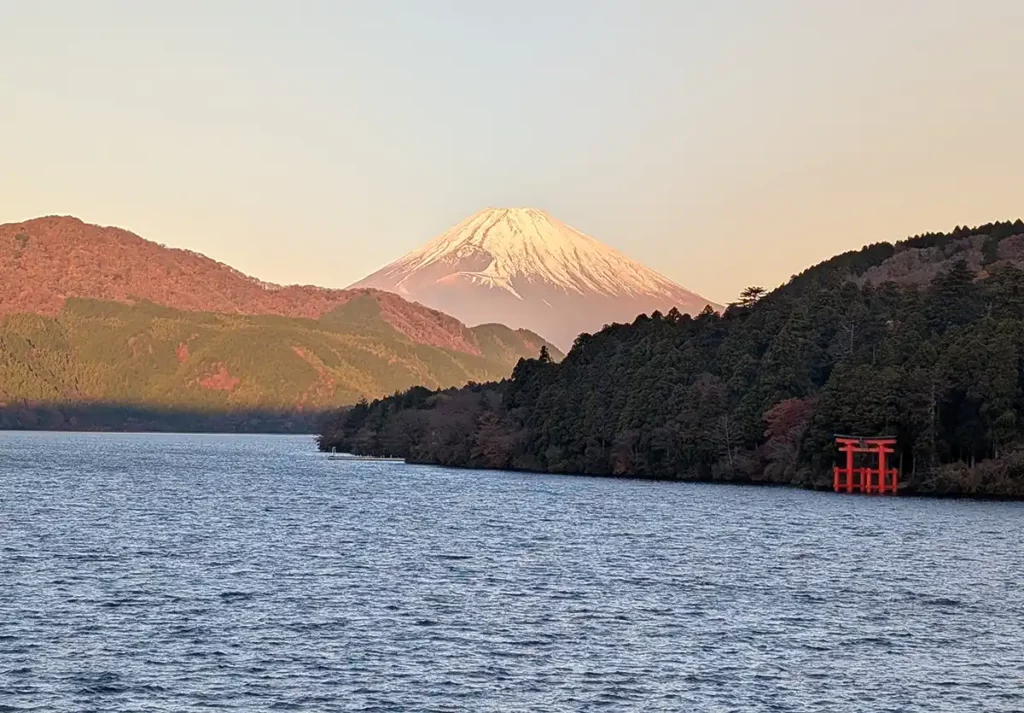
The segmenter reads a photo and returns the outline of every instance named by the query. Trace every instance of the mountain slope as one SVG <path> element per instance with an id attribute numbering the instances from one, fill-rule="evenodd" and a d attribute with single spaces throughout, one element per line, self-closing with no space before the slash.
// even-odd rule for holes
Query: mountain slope
<path id="1" fill-rule="evenodd" d="M 387 290 L 453 315 L 470 325 L 494 321 L 539 332 L 564 348 L 570 345 L 579 333 L 599 330 L 605 323 L 631 321 L 640 313 L 666 312 L 675 306 L 680 312 L 697 314 L 710 304 L 707 300 L 541 211 L 533 209 L 488 209 L 468 218 L 434 240 L 351 286 Z"/>
<path id="2" fill-rule="evenodd" d="M 561 358 L 551 345 L 534 333 L 493 324 L 471 329 L 454 318 L 387 292 L 372 290 L 330 290 L 305 286 L 284 287 L 263 283 L 196 253 L 166 248 L 120 229 L 88 225 L 74 218 L 50 217 L 0 227 L 0 428 L 46 427 L 270 429 L 310 427 L 308 414 L 417 386 L 438 388 L 507 377 L 519 359 L 537 355 L 544 346 Z"/>
<path id="3" fill-rule="evenodd" d="M 535 335 L 492 325 L 482 328 L 478 342 L 485 345 L 481 356 L 414 342 L 390 325 L 373 295 L 358 296 L 316 320 L 263 315 L 236 315 L 181 311 L 149 303 L 125 304 L 109 301 L 70 299 L 57 315 L 14 314 L 0 317 L 0 408 L 14 404 L 71 404 L 98 403 L 183 409 L 272 409 L 284 411 L 323 410 L 421 385 L 437 388 L 506 377 L 520 358 L 535 356 L 546 343 Z"/>
<path id="4" fill-rule="evenodd" d="M 126 302 L 145 300 L 181 310 L 245 314 L 269 314 L 293 317 L 316 318 L 357 297 L 369 297 L 379 304 L 384 320 L 415 342 L 482 356 L 481 348 L 472 332 L 455 318 L 384 292 L 334 290 L 310 286 L 280 286 L 259 281 L 228 266 L 191 251 L 168 248 L 118 228 L 92 225 L 72 217 L 53 216 L 0 226 L 0 315 L 21 312 L 57 315 L 67 299 L 75 297 Z"/>

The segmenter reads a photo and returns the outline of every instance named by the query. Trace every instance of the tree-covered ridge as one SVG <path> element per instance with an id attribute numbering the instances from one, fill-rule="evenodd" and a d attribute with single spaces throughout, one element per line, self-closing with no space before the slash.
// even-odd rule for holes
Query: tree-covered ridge
<path id="1" fill-rule="evenodd" d="M 507 376 L 519 358 L 535 355 L 546 342 L 533 333 L 492 325 L 469 331 L 480 347 L 480 355 L 415 342 L 390 324 L 373 296 L 356 297 L 318 319 L 189 312 L 147 303 L 128 305 L 115 302 L 73 299 L 55 316 L 16 314 L 0 318 L 0 408 L 95 404 L 156 409 L 271 412 L 320 411 L 422 385 L 440 388 Z"/>
<path id="2" fill-rule="evenodd" d="M 455 318 L 394 294 L 371 289 L 341 290 L 305 285 L 282 286 L 263 282 L 200 254 L 157 244 L 123 229 L 88 224 L 73 217 L 51 216 L 0 226 L 0 314 L 29 313 L 57 316 L 68 298 L 84 298 L 128 303 L 147 302 L 187 311 L 251 315 L 270 315 L 316 319 L 355 300 L 358 308 L 375 301 L 375 314 L 409 341 L 478 356 L 486 356 L 471 329 Z"/>
<path id="3" fill-rule="evenodd" d="M 546 358 L 521 360 L 509 380 L 437 392 L 421 389 L 353 408 L 332 420 L 321 437 L 321 446 L 360 453 L 402 455 L 414 460 L 461 466 L 523 469 L 553 472 L 830 486 L 834 433 L 896 434 L 903 482 L 908 491 L 1024 497 L 1024 266 L 1019 248 L 1024 242 L 1024 224 L 1019 220 L 869 246 L 812 267 L 770 293 L 753 288 L 720 315 L 708 311 L 694 318 L 673 313 L 638 317 L 631 325 L 611 325 L 595 335 L 581 335 L 561 364 Z"/>

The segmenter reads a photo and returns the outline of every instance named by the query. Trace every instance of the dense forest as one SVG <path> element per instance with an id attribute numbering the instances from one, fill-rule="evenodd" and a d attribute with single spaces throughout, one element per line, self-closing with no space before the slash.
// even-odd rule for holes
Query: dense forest
<path id="1" fill-rule="evenodd" d="M 518 363 L 510 379 L 439 391 L 417 387 L 371 403 L 362 402 L 326 421 L 319 447 L 366 454 L 403 456 L 416 462 L 574 474 L 830 487 L 835 433 L 896 436 L 903 493 L 1024 498 L 1024 223 L 1019 220 L 867 246 L 812 267 L 771 292 L 751 287 L 722 313 L 641 315 L 630 325 L 609 325 L 595 335 L 582 334 L 560 364 L 546 352 Z"/>
<path id="2" fill-rule="evenodd" d="M 534 355 L 545 341 L 535 334 L 494 324 L 465 329 L 474 353 L 420 342 L 394 326 L 374 294 L 358 294 L 317 319 L 184 311 L 143 301 L 131 305 L 105 300 L 69 299 L 57 315 L 19 314 L 0 316 L 0 428 L 84 428 L 158 430 L 315 430 L 321 412 L 418 385 L 440 388 L 508 376 L 520 357 Z"/>

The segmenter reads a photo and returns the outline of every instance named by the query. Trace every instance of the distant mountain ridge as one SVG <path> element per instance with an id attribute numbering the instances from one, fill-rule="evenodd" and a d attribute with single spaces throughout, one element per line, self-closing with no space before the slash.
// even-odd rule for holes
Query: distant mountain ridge
<path id="1" fill-rule="evenodd" d="M 416 386 L 436 388 L 506 378 L 520 359 L 535 356 L 545 347 L 558 359 L 562 353 L 536 333 L 490 324 L 469 328 L 454 318 L 387 292 L 372 290 L 332 290 L 305 286 L 283 287 L 261 282 L 194 252 L 165 248 L 124 230 L 88 225 L 76 219 L 55 217 L 0 226 L 0 428 L 79 428 L 100 427 L 193 428 L 195 424 L 224 428 L 303 427 L 311 414 Z"/>
<path id="2" fill-rule="evenodd" d="M 419 385 L 443 387 L 506 377 L 520 358 L 536 355 L 547 343 L 524 338 L 523 334 L 499 325 L 479 326 L 473 333 L 485 354 L 479 356 L 410 341 L 383 319 L 379 304 L 367 294 L 355 298 L 316 320 L 265 315 L 235 315 L 177 310 L 147 302 L 131 305 L 110 301 L 70 298 L 58 315 L 12 314 L 0 319 L 0 406 L 18 402 L 58 404 L 104 402 L 135 406 L 301 410 L 337 407 Z"/>
<path id="3" fill-rule="evenodd" d="M 510 209 L 498 208 L 478 212 L 423 246 L 351 286 L 389 291 L 451 314 L 468 324 L 495 322 L 528 329 L 544 335 L 565 350 L 580 333 L 596 331 L 609 322 L 631 322 L 638 314 L 675 309 L 695 315 L 709 306 L 718 311 L 721 307 L 545 213 L 531 208 Z"/>
<path id="4" fill-rule="evenodd" d="M 92 225 L 73 217 L 49 216 L 0 226 L 0 315 L 21 312 L 57 315 L 68 298 L 88 298 L 128 303 L 144 300 L 181 310 L 255 315 L 266 314 L 315 319 L 358 296 L 368 296 L 380 305 L 383 319 L 415 342 L 479 355 L 483 353 L 473 332 L 453 317 L 386 292 L 330 289 L 312 286 L 280 286 L 259 280 L 196 252 L 162 246 L 121 228 Z"/>

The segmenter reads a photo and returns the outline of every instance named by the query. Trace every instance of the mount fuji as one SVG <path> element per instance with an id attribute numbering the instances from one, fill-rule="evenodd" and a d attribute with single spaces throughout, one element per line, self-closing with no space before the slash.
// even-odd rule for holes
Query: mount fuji
<path id="1" fill-rule="evenodd" d="M 632 322 L 638 314 L 675 309 L 694 315 L 709 305 L 717 310 L 719 306 L 543 212 L 532 208 L 491 209 L 472 215 L 432 241 L 351 286 L 385 290 L 457 317 L 467 324 L 496 323 L 535 331 L 562 348 L 568 348 L 580 333 L 597 331 L 610 322 Z"/>

